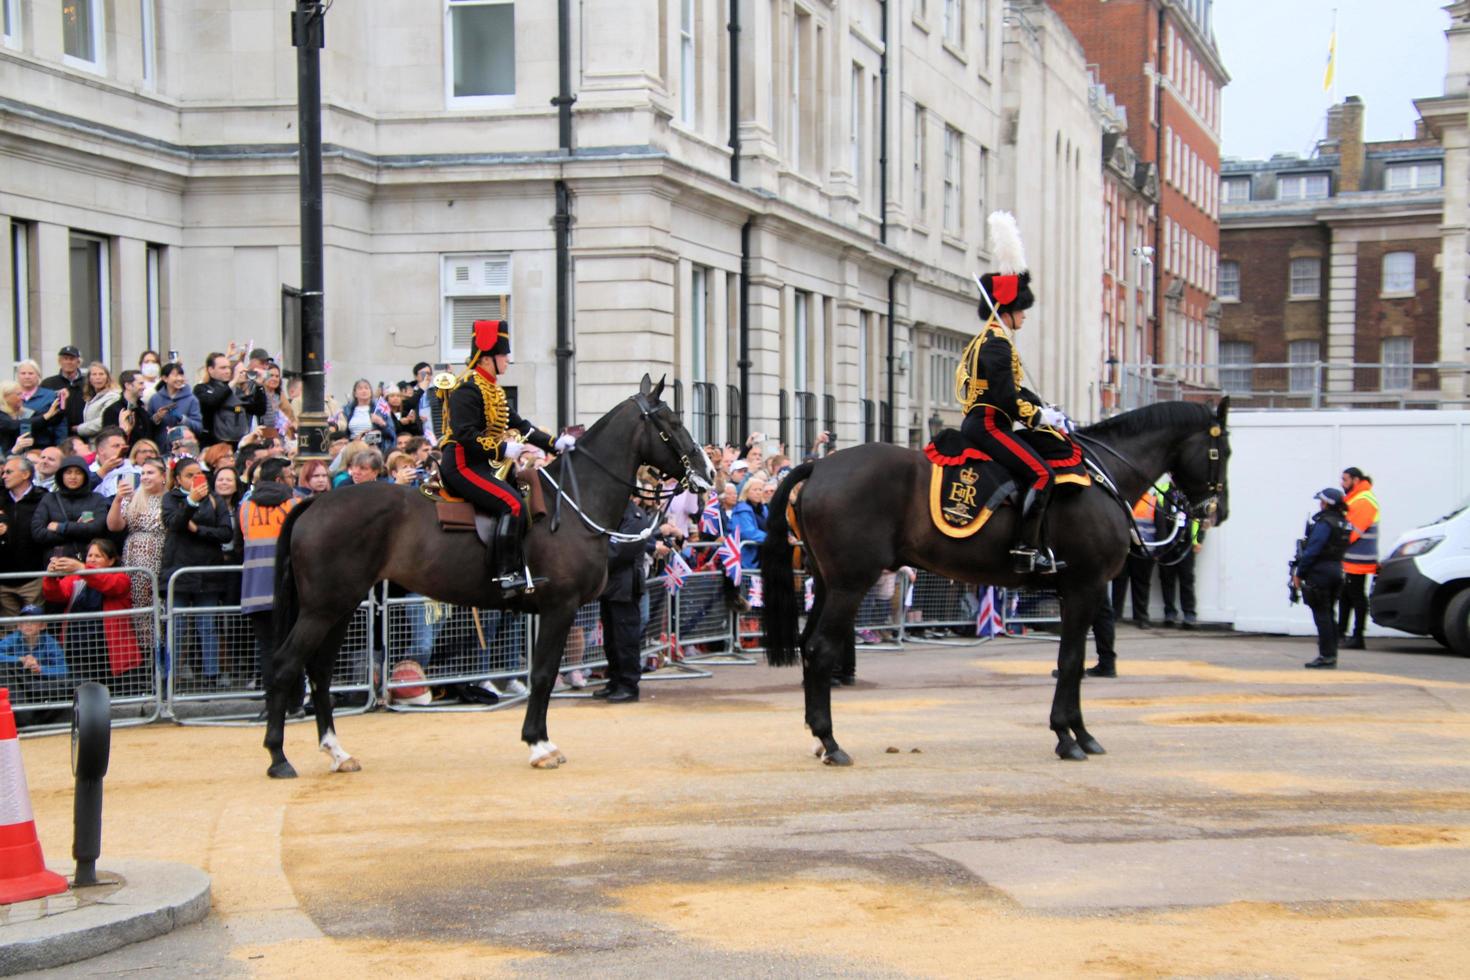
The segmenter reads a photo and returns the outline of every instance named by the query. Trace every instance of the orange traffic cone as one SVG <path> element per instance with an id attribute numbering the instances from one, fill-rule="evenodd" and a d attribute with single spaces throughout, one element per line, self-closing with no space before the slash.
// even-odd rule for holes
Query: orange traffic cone
<path id="1" fill-rule="evenodd" d="M 16 726 L 7 688 L 0 688 L 0 905 L 39 898 L 66 891 L 68 886 L 65 878 L 46 869 L 34 822 L 21 756 Z"/>

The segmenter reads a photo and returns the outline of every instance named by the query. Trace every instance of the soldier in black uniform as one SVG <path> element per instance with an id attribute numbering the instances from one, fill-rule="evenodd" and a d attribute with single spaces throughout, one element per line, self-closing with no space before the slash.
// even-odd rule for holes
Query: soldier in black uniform
<path id="1" fill-rule="evenodd" d="M 510 344 L 508 320 L 483 320 L 473 323 L 473 343 L 468 370 L 445 396 L 441 470 L 442 481 L 449 491 L 473 503 L 478 510 L 499 518 L 494 548 L 487 549 L 487 566 L 505 594 L 515 594 L 525 583 L 522 541 L 525 532 L 524 507 L 520 493 L 495 475 L 495 469 L 518 456 L 525 442 L 547 452 L 560 451 L 572 445 L 572 436 L 555 439 L 512 411 L 497 378 L 509 367 Z"/>
<path id="2" fill-rule="evenodd" d="M 998 270 L 978 278 L 983 294 L 979 311 L 986 325 L 964 350 L 956 376 L 956 395 L 966 413 L 960 430 L 966 439 L 1006 468 L 1024 494 L 1024 507 L 1017 540 L 1011 552 L 1016 573 L 1055 573 L 1061 566 L 1041 543 L 1042 524 L 1054 481 L 1050 466 L 1027 444 L 1011 435 L 1017 422 L 1027 428 L 1061 424 L 1061 413 L 1047 405 L 1023 384 L 1024 372 L 1010 335 L 1021 328 L 1034 299 L 1014 218 L 1003 211 L 990 215 L 990 229 Z"/>

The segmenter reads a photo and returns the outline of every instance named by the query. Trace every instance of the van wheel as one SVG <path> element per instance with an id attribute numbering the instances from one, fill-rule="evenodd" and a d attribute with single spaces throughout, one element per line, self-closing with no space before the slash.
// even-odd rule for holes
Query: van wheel
<path id="1" fill-rule="evenodd" d="M 1458 655 L 1470 657 L 1470 588 L 1462 590 L 1449 600 L 1443 618 L 1443 630 L 1449 648 Z"/>

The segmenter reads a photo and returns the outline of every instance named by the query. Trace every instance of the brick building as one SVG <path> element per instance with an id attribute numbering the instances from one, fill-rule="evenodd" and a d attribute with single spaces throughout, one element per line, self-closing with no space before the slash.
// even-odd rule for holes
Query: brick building
<path id="1" fill-rule="evenodd" d="M 1443 152 L 1438 142 L 1424 134 L 1408 141 L 1363 142 L 1364 105 L 1354 96 L 1328 110 L 1327 137 L 1309 158 L 1281 154 L 1265 161 L 1225 161 L 1221 175 L 1222 221 L 1220 295 L 1223 311 L 1220 329 L 1221 386 L 1262 404 L 1325 405 L 1410 404 L 1440 400 L 1440 372 L 1420 366 L 1440 361 L 1440 276 Z"/>
<path id="2" fill-rule="evenodd" d="M 1159 374 L 1176 379 L 1185 391 L 1213 387 L 1203 363 L 1215 360 L 1219 312 L 1215 296 L 1219 241 L 1218 185 L 1221 91 L 1229 79 L 1216 46 L 1211 23 L 1213 0 L 1054 0 L 1054 6 L 1083 44 L 1102 82 L 1126 110 L 1132 127 L 1130 140 L 1140 162 L 1157 167 L 1159 191 L 1153 225 L 1149 274 L 1153 276 L 1153 328 L 1144 330 L 1141 349 L 1125 348 L 1123 361 L 1164 365 Z"/>
<path id="3" fill-rule="evenodd" d="M 1125 128 L 1103 136 L 1104 216 L 1103 253 L 1103 365 L 1102 408 L 1105 414 L 1123 408 L 1118 375 L 1122 365 L 1141 362 L 1149 349 L 1155 319 L 1153 315 L 1155 296 L 1151 262 L 1145 250 L 1153 243 L 1159 190 L 1157 167 L 1140 159 L 1127 137 L 1125 116 L 1121 117 Z"/>

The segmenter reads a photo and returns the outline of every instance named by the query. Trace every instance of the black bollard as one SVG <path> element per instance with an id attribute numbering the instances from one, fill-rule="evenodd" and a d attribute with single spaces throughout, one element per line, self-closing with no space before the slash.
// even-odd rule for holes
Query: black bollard
<path id="1" fill-rule="evenodd" d="M 108 770 L 110 751 L 110 693 L 103 684 L 88 681 L 75 690 L 71 733 L 72 769 L 75 780 L 73 855 L 76 865 L 73 888 L 97 884 L 96 863 L 100 855 L 102 820 L 103 780 Z"/>

